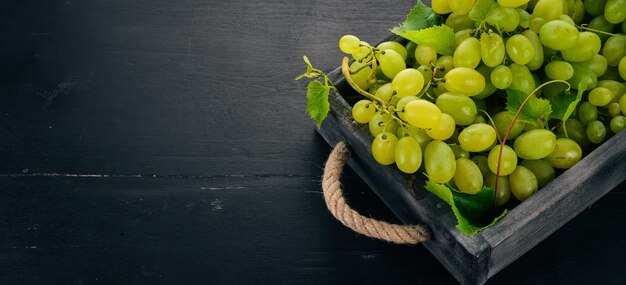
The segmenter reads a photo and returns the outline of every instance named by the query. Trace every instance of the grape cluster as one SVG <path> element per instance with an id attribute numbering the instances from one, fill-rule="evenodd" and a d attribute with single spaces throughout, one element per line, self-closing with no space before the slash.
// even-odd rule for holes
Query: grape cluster
<path id="1" fill-rule="evenodd" d="M 495 204 L 501 206 L 508 203 L 512 195 L 518 201 L 523 201 L 552 180 L 561 170 L 570 168 L 596 146 L 626 127 L 626 11 L 626 0 L 499 0 L 489 8 L 484 21 L 476 22 L 468 16 L 476 0 L 432 0 L 432 10 L 446 18 L 444 23 L 455 31 L 455 48 L 452 55 L 441 55 L 432 45 L 409 42 L 405 45 L 392 41 L 373 46 L 352 35 L 344 35 L 339 41 L 339 48 L 354 59 L 347 69 L 348 81 L 365 98 L 353 104 L 352 115 L 357 123 L 368 124 L 372 137 L 372 155 L 377 162 L 384 165 L 396 165 L 399 170 L 411 174 L 423 170 L 431 181 L 448 185 L 465 193 L 475 194 L 485 186 L 496 188 Z M 576 97 L 576 92 L 570 88 L 585 92 L 568 120 L 546 119 L 540 126 L 519 121 L 512 111 L 504 109 L 508 88 L 549 100 L 563 92 Z"/>

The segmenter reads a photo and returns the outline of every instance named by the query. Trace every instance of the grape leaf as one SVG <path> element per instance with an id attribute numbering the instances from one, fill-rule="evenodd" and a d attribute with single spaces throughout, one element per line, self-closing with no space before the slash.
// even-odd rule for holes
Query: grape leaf
<path id="1" fill-rule="evenodd" d="M 495 0 L 478 0 L 473 7 L 469 13 L 469 18 L 474 21 L 479 22 L 484 21 L 490 9 L 496 2 Z"/>
<path id="2" fill-rule="evenodd" d="M 441 24 L 444 22 L 443 18 L 432 11 L 432 9 L 424 4 L 418 0 L 415 6 L 409 13 L 406 18 L 404 22 L 398 26 L 391 29 L 391 32 L 398 35 L 407 31 L 414 30 L 418 30 L 430 27 Z"/>
<path id="3" fill-rule="evenodd" d="M 436 195 L 445 202 L 450 205 L 457 219 L 457 228 L 465 234 L 472 235 L 491 226 L 507 214 L 506 210 L 496 216 L 493 211 L 494 190 L 488 187 L 484 187 L 477 193 L 473 195 L 460 192 L 450 188 L 445 185 L 436 183 L 428 180 L 425 186 L 427 190 Z"/>
<path id="4" fill-rule="evenodd" d="M 576 96 L 574 98 L 573 92 L 565 90 L 557 94 L 552 98 L 551 103 L 553 111 L 551 115 L 551 118 L 560 120 L 565 121 L 569 118 L 582 98 L 582 95 L 585 89 L 582 82 L 581 82 L 578 87 Z"/>
<path id="5" fill-rule="evenodd" d="M 313 120 L 317 123 L 318 128 L 320 128 L 322 122 L 326 117 L 328 113 L 330 108 L 328 100 L 328 97 L 331 87 L 323 84 L 319 81 L 315 80 L 309 83 L 307 87 L 307 91 L 306 98 L 307 96 L 306 110 L 310 115 Z"/>
<path id="6" fill-rule="evenodd" d="M 543 128 L 549 119 L 552 112 L 553 111 L 549 100 L 531 97 L 522 109 L 517 120 L 523 122 L 531 124 Z M 514 117 L 524 102 L 528 95 L 521 91 L 513 89 L 507 89 L 507 101 L 506 103 L 509 114 Z"/>
<path id="7" fill-rule="evenodd" d="M 414 42 L 418 44 L 428 44 L 436 49 L 437 53 L 445 55 L 452 55 L 454 50 L 455 38 L 455 34 L 452 28 L 445 25 L 438 26 L 431 26 L 433 27 L 417 30 L 408 30 L 401 33 L 395 33 L 398 35 Z"/>

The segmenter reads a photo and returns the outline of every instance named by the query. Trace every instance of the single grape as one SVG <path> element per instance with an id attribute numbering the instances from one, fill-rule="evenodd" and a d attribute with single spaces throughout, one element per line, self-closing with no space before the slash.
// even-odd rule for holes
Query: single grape
<path id="1" fill-rule="evenodd" d="M 541 159 L 549 155 L 555 149 L 556 143 L 556 135 L 549 130 L 539 129 L 534 129 L 524 133 L 515 139 L 514 146 L 515 151 L 520 158 L 527 159 Z"/>
<path id="2" fill-rule="evenodd" d="M 588 100 L 592 105 L 599 106 L 604 106 L 609 104 L 613 98 L 614 97 L 611 90 L 605 87 L 596 87 L 589 92 L 588 96 Z"/>
<path id="3" fill-rule="evenodd" d="M 369 84 L 368 78 L 371 72 L 371 68 L 368 66 L 364 66 L 367 64 L 356 61 L 350 65 L 350 70 L 360 70 L 355 74 L 351 74 L 350 76 L 352 80 L 356 85 L 365 90 L 367 90 L 370 86 L 370 82 Z"/>
<path id="4" fill-rule="evenodd" d="M 382 71 L 388 78 L 393 79 L 398 73 L 406 68 L 406 65 L 404 60 L 400 54 L 393 50 L 389 49 L 381 52 L 377 54 L 377 58 L 379 62 Z"/>
<path id="5" fill-rule="evenodd" d="M 597 85 L 597 77 L 595 73 L 588 68 L 585 64 L 581 63 L 571 62 L 571 64 L 574 70 L 574 74 L 568 81 L 574 89 L 578 89 L 578 86 L 582 84 L 583 90 L 589 90 L 593 88 Z"/>
<path id="6" fill-rule="evenodd" d="M 555 178 L 556 175 L 554 167 L 551 164 L 544 160 L 524 160 L 520 165 L 524 166 L 532 172 L 535 176 L 538 182 L 538 187 L 540 188 L 546 185 Z"/>
<path id="7" fill-rule="evenodd" d="M 477 165 L 468 158 L 460 158 L 456 160 L 455 173 L 453 177 L 455 183 L 459 191 L 470 194 L 476 194 L 482 189 L 483 185 L 483 177 Z"/>
<path id="8" fill-rule="evenodd" d="M 618 66 L 618 70 L 620 77 L 624 80 L 626 80 L 626 56 L 623 56 L 619 62 Z"/>
<path id="9" fill-rule="evenodd" d="M 606 128 L 602 122 L 597 120 L 596 121 L 590 122 L 587 126 L 587 136 L 590 142 L 595 143 L 597 144 L 602 142 L 606 136 Z"/>
<path id="10" fill-rule="evenodd" d="M 445 75 L 451 70 L 454 68 L 453 59 L 452 61 L 452 56 L 441 56 L 437 58 L 436 66 L 439 68 L 440 73 L 436 74 L 439 75 L 436 77 L 441 77 Z"/>
<path id="11" fill-rule="evenodd" d="M 422 163 L 422 151 L 420 146 L 416 139 L 410 136 L 406 136 L 400 138 L 397 143 L 395 150 L 395 161 L 396 165 L 402 172 L 410 174 L 414 173 L 418 170 Z"/>
<path id="12" fill-rule="evenodd" d="M 595 54 L 592 58 L 592 59 L 585 62 L 583 64 L 593 72 L 595 73 L 597 77 L 604 75 L 607 69 L 608 65 L 608 63 L 605 57 L 599 54 Z"/>
<path id="13" fill-rule="evenodd" d="M 397 75 L 393 78 L 392 83 L 392 87 L 395 95 L 401 98 L 408 96 L 415 96 L 423 89 L 424 85 L 424 79 L 422 74 L 416 69 L 411 68 L 407 68 L 397 73 Z"/>
<path id="14" fill-rule="evenodd" d="M 372 117 L 369 122 L 369 128 L 370 132 L 374 137 L 385 131 L 394 133 L 397 131 L 398 125 L 391 115 L 387 113 L 383 113 L 379 111 L 375 113 Z"/>
<path id="15" fill-rule="evenodd" d="M 392 84 L 390 83 L 386 83 L 377 88 L 377 89 L 374 94 L 377 97 L 381 99 L 387 104 L 390 100 L 393 94 Z"/>
<path id="16" fill-rule="evenodd" d="M 432 128 L 426 130 L 426 133 L 432 138 L 436 140 L 445 140 L 451 137 L 455 130 L 455 122 L 453 118 L 449 114 L 443 113 L 438 125 Z"/>
<path id="17" fill-rule="evenodd" d="M 388 41 L 380 43 L 377 47 L 377 49 L 384 51 L 385 50 L 393 50 L 402 56 L 402 57 L 405 61 L 407 58 L 407 49 L 401 44 L 397 42 L 393 41 Z"/>
<path id="18" fill-rule="evenodd" d="M 504 148 L 502 148 L 502 157 L 500 165 L 500 176 L 507 176 L 516 169 L 517 163 L 517 156 L 514 150 L 508 145 L 504 145 Z M 501 145 L 498 144 L 491 149 L 488 156 L 488 167 L 492 173 L 497 174 L 498 162 Z"/>
<path id="19" fill-rule="evenodd" d="M 449 6 L 449 7 L 452 12 L 459 15 L 463 15 L 468 14 L 474 5 L 476 0 L 453 0 L 448 2 Z"/>
<path id="20" fill-rule="evenodd" d="M 538 190 L 538 182 L 535 176 L 532 171 L 523 166 L 517 166 L 513 172 L 509 176 L 509 186 L 512 193 L 515 198 L 520 201 L 524 201 L 532 195 Z"/>
<path id="21" fill-rule="evenodd" d="M 429 82 L 432 80 L 433 72 L 430 66 L 422 65 L 421 65 L 416 68 L 422 75 L 424 79 L 424 82 Z"/>
<path id="22" fill-rule="evenodd" d="M 513 75 L 513 80 L 508 89 L 513 89 L 521 91 L 526 94 L 530 94 L 536 87 L 535 79 L 529 69 L 525 65 L 521 65 L 516 63 L 514 63 L 508 66 L 511 71 Z"/>
<path id="23" fill-rule="evenodd" d="M 419 144 L 421 149 L 425 150 L 427 145 L 433 140 L 427 135 L 425 130 L 415 127 L 408 125 L 410 126 L 405 126 L 398 128 L 397 133 L 397 137 L 400 138 L 407 136 L 409 136 L 415 139 Z"/>
<path id="24" fill-rule="evenodd" d="M 372 51 L 370 47 L 366 46 L 360 46 L 354 50 L 353 51 L 352 55 L 355 60 L 360 62 L 364 62 L 368 60 L 365 59 L 369 59 L 372 53 Z"/>
<path id="25" fill-rule="evenodd" d="M 520 17 L 520 21 L 519 26 L 525 29 L 528 29 L 530 25 L 531 16 L 527 11 L 523 9 L 518 8 L 516 9 Z"/>
<path id="26" fill-rule="evenodd" d="M 507 54 L 514 62 L 519 64 L 524 65 L 528 63 L 533 59 L 535 51 L 533 46 L 531 42 L 528 38 L 521 34 L 517 34 L 509 38 L 506 42 L 506 48 Z"/>
<path id="27" fill-rule="evenodd" d="M 464 95 L 454 93 L 450 92 L 447 92 L 439 95 L 436 100 L 436 105 L 442 112 L 450 115 L 453 119 L 457 125 L 465 126 L 470 124 L 474 121 L 477 114 L 477 109 L 474 101 L 470 98 Z"/>
<path id="28" fill-rule="evenodd" d="M 575 24 L 580 25 L 583 21 L 585 17 L 585 9 L 584 4 L 582 0 L 568 0 L 570 1 L 566 1 L 571 5 L 569 10 L 568 13 L 575 23 Z"/>
<path id="29" fill-rule="evenodd" d="M 454 144 L 450 146 L 454 154 L 455 158 L 455 159 L 464 158 L 470 158 L 470 154 L 469 152 L 464 150 L 457 144 Z"/>
<path id="30" fill-rule="evenodd" d="M 469 37 L 461 42 L 457 47 L 453 55 L 453 63 L 455 67 L 466 67 L 474 69 L 477 67 L 480 62 L 481 58 L 481 45 L 478 39 L 473 37 Z"/>
<path id="31" fill-rule="evenodd" d="M 493 119 L 498 135 L 503 140 L 513 120 L 513 118 L 508 111 L 501 111 L 494 116 Z M 516 120 L 512 127 L 507 139 L 514 139 L 518 137 L 524 130 L 524 123 Z"/>
<path id="32" fill-rule="evenodd" d="M 418 100 L 412 101 L 406 104 L 404 108 L 404 117 L 407 122 L 415 127 L 427 129 L 435 127 L 439 124 L 442 116 L 441 111 L 436 105 L 430 102 L 425 100 L 420 99 Z"/>
<path id="33" fill-rule="evenodd" d="M 354 105 L 352 109 L 352 113 L 353 117 L 356 122 L 364 124 L 369 122 L 376 112 L 376 109 L 373 103 L 369 100 L 360 100 Z"/>
<path id="34" fill-rule="evenodd" d="M 621 115 L 620 115 L 613 117 L 610 122 L 610 130 L 615 134 L 626 128 L 626 117 Z"/>
<path id="35" fill-rule="evenodd" d="M 574 46 L 577 42 L 580 34 L 576 27 L 571 25 L 564 21 L 560 20 L 553 20 L 544 24 L 541 28 L 539 32 L 539 36 L 540 40 L 543 45 L 556 50 L 565 50 Z"/>
<path id="36" fill-rule="evenodd" d="M 470 152 L 481 152 L 486 150 L 493 145 L 496 141 L 496 133 L 495 129 L 491 126 L 487 124 L 482 124 L 473 124 L 463 129 L 459 135 L 458 139 L 460 147 L 463 149 Z"/>
<path id="37" fill-rule="evenodd" d="M 581 160 L 582 156 L 582 150 L 580 146 L 574 141 L 568 138 L 559 138 L 556 142 L 556 146 L 553 152 L 545 158 L 548 163 L 554 167 L 560 169 L 567 169 L 571 167 Z"/>
<path id="38" fill-rule="evenodd" d="M 451 180 L 455 174 L 456 166 L 456 162 L 454 158 L 454 155 L 451 149 L 445 142 L 434 140 L 428 144 L 424 153 L 424 163 L 427 175 L 431 181 L 438 183 L 445 183 Z"/>
<path id="39" fill-rule="evenodd" d="M 468 14 L 461 15 L 453 12 L 446 18 L 445 25 L 451 28 L 456 32 L 467 29 L 474 29 L 475 27 L 474 21 L 470 18 Z"/>
<path id="40" fill-rule="evenodd" d="M 478 166 L 481 172 L 481 174 L 484 178 L 487 174 L 491 173 L 490 172 L 488 164 L 487 156 L 483 155 L 476 155 L 471 158 L 474 163 Z"/>
<path id="41" fill-rule="evenodd" d="M 564 123 L 558 130 L 559 135 L 562 137 L 566 137 L 571 139 L 575 141 L 579 146 L 584 147 L 588 145 L 589 141 L 586 134 L 586 126 L 584 125 L 578 120 L 572 118 L 568 118 Z"/>
<path id="42" fill-rule="evenodd" d="M 519 26 L 520 20 L 520 16 L 518 12 L 514 8 L 502 7 L 498 5 L 493 5 L 489 10 L 485 18 L 485 22 L 495 27 L 498 27 L 505 32 L 511 32 L 515 30 Z"/>
<path id="43" fill-rule="evenodd" d="M 437 53 L 435 48 L 428 44 L 421 44 L 416 47 L 414 54 L 416 60 L 420 65 L 431 66 L 431 63 L 435 63 L 437 60 Z"/>
<path id="44" fill-rule="evenodd" d="M 392 165 L 395 161 L 396 146 L 398 142 L 397 137 L 393 133 L 387 132 L 382 132 L 376 136 L 371 146 L 374 159 L 379 163 L 383 165 Z"/>
<path id="45" fill-rule="evenodd" d="M 593 16 L 597 16 L 603 14 L 607 0 L 584 0 L 584 5 L 585 11 L 589 14 Z"/>
<path id="46" fill-rule="evenodd" d="M 553 80 L 569 80 L 574 74 L 574 70 L 571 64 L 565 61 L 552 61 L 545 65 L 544 70 L 547 77 Z"/>
<path id="47" fill-rule="evenodd" d="M 566 60 L 572 62 L 584 62 L 593 59 L 594 55 L 600 51 L 601 47 L 601 42 L 600 37 L 594 33 L 588 31 L 584 31 L 579 33 L 579 37 L 576 44 L 572 47 L 561 51 L 562 57 Z"/>
<path id="48" fill-rule="evenodd" d="M 620 103 L 615 102 L 608 104 L 607 110 L 610 116 L 613 118 L 620 115 L 621 113 L 621 108 L 619 104 Z"/>
<path id="49" fill-rule="evenodd" d="M 626 38 L 624 38 L 624 34 L 620 36 L 612 36 L 607 39 L 602 49 L 602 54 L 607 60 L 607 64 L 610 66 L 618 66 L 620 61 L 626 54 Z"/>
<path id="50" fill-rule="evenodd" d="M 546 20 L 542 18 L 538 17 L 534 17 L 534 19 L 531 15 L 531 18 L 529 22 L 529 30 L 533 31 L 535 33 L 539 33 L 541 28 L 546 22 Z"/>
<path id="51" fill-rule="evenodd" d="M 506 53 L 505 46 L 504 42 L 501 36 L 496 33 L 489 31 L 481 34 L 480 43 L 480 50 L 481 58 L 484 64 L 490 67 L 495 67 L 502 64 Z"/>
<path id="52" fill-rule="evenodd" d="M 352 54 L 359 46 L 361 41 L 356 36 L 352 35 L 345 35 L 340 38 L 339 43 L 339 47 L 341 51 L 347 54 Z"/>
<path id="53" fill-rule="evenodd" d="M 607 0 L 606 5 L 604 11 L 604 15 L 609 22 L 615 24 L 623 22 L 626 18 L 626 0 Z"/>
<path id="54" fill-rule="evenodd" d="M 468 96 L 472 96 L 477 95 L 485 88 L 485 78 L 477 71 L 471 68 L 463 67 L 456 67 L 451 70 L 444 76 L 445 82 L 445 88 L 452 92 L 464 94 Z"/>
<path id="55" fill-rule="evenodd" d="M 484 88 L 478 95 L 472 96 L 472 99 L 477 100 L 485 99 L 493 94 L 499 89 L 495 87 L 491 81 L 491 75 L 493 68 L 489 67 L 485 65 L 481 65 L 475 70 L 477 71 L 481 74 L 485 81 L 485 86 Z"/>
<path id="56" fill-rule="evenodd" d="M 527 31 L 522 32 L 522 35 L 527 38 L 531 43 L 534 51 L 534 55 L 526 65 L 529 70 L 536 70 L 540 69 L 543 65 L 544 61 L 544 56 L 543 47 L 540 41 L 539 37 L 537 33 L 530 30 L 525 30 Z"/>
<path id="57" fill-rule="evenodd" d="M 559 19 L 563 12 L 563 2 L 556 0 L 538 0 L 535 5 L 533 11 L 531 15 L 532 18 L 540 18 L 544 19 L 548 21 Z"/>
<path id="58" fill-rule="evenodd" d="M 585 101 L 581 103 L 579 107 L 578 112 L 579 119 L 582 124 L 587 125 L 593 121 L 597 120 L 598 116 L 598 108 L 587 101 Z"/>
<path id="59" fill-rule="evenodd" d="M 433 11 L 438 14 L 447 14 L 451 12 L 452 12 L 449 5 L 449 0 L 432 0 L 431 2 L 431 6 Z M 453 1 L 455 0 L 451 0 Z"/>

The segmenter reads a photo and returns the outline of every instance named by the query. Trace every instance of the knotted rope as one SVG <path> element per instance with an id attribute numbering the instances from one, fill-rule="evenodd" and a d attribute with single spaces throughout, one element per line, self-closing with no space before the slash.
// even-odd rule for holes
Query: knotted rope
<path id="1" fill-rule="evenodd" d="M 416 244 L 428 240 L 430 235 L 427 229 L 418 225 L 398 225 L 372 219 L 361 215 L 350 207 L 346 202 L 341 188 L 340 179 L 343 169 L 349 157 L 349 152 L 344 142 L 340 142 L 335 147 L 331 153 L 325 166 L 322 183 L 322 187 L 326 204 L 332 215 L 343 224 L 354 231 L 367 236 L 398 244 Z"/>

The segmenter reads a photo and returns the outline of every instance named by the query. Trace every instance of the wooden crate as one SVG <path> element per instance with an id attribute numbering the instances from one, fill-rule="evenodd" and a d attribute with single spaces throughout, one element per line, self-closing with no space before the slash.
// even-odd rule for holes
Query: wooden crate
<path id="1" fill-rule="evenodd" d="M 351 117 L 351 101 L 360 96 L 348 85 L 339 68 L 329 74 L 339 92 L 331 91 L 329 98 L 331 109 L 319 132 L 329 144 L 334 145 L 340 141 L 345 141 L 349 146 L 351 157 L 348 163 L 404 224 L 419 224 L 427 226 L 433 236 L 424 245 L 454 276 L 461 284 L 481 284 L 543 240 L 626 179 L 626 131 L 622 131 L 604 143 L 573 167 L 562 174 L 524 202 L 513 209 L 495 225 L 472 236 L 465 235 L 456 228 L 456 219 L 449 206 L 434 195 L 424 189 L 424 180 L 420 177 L 409 186 L 409 176 L 401 172 L 394 166 L 382 166 L 373 159 L 370 149 L 373 138 L 369 133 L 368 126 L 356 123 Z M 393 35 L 384 40 L 401 40 Z"/>

